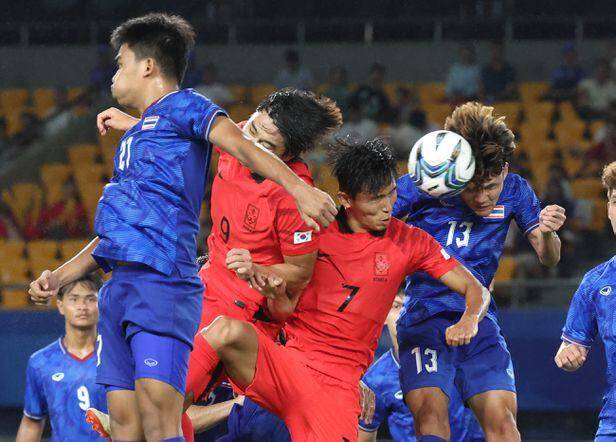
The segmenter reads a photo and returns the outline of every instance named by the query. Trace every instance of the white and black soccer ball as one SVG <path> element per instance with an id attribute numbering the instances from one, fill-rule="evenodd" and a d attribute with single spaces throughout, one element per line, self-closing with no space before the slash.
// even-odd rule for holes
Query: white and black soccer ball
<path id="1" fill-rule="evenodd" d="M 415 143 L 411 150 L 408 163 L 409 176 L 416 186 L 425 193 L 438 198 L 447 198 L 461 193 L 473 177 L 475 169 L 475 161 L 470 144 L 460 135 L 450 131 L 440 130 L 426 134 Z"/>

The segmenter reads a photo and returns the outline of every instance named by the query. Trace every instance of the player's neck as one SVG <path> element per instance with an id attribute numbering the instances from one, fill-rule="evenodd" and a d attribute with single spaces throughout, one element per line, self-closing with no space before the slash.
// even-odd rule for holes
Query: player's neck
<path id="1" fill-rule="evenodd" d="M 68 352 L 78 357 L 82 358 L 90 354 L 94 349 L 95 342 L 97 337 L 96 327 L 85 329 L 79 329 L 66 324 L 65 336 L 63 338 L 63 344 Z"/>
<path id="2" fill-rule="evenodd" d="M 179 86 L 176 82 L 159 77 L 158 77 L 151 80 L 145 87 L 144 93 L 142 95 L 142 99 L 137 108 L 141 116 L 145 111 L 146 109 L 161 98 L 170 93 L 178 90 Z"/>

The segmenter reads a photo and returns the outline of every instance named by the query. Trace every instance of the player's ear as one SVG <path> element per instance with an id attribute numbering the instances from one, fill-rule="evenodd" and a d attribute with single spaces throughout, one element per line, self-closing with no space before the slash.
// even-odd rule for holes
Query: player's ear
<path id="1" fill-rule="evenodd" d="M 351 206 L 351 196 L 346 193 L 338 190 L 337 195 L 338 199 L 342 205 L 345 209 L 349 209 Z"/>
<path id="2" fill-rule="evenodd" d="M 59 297 L 56 297 L 56 302 L 57 308 L 60 314 L 63 316 L 65 315 L 64 311 L 63 302 L 63 298 Z"/>
<path id="3" fill-rule="evenodd" d="M 152 75 L 154 71 L 155 65 L 155 63 L 154 59 L 150 57 L 147 57 L 142 60 L 142 71 L 143 77 L 148 77 Z"/>
<path id="4" fill-rule="evenodd" d="M 506 177 L 508 173 L 509 165 L 508 161 L 507 163 L 506 161 L 503 167 L 503 172 L 502 172 L 504 177 Z"/>

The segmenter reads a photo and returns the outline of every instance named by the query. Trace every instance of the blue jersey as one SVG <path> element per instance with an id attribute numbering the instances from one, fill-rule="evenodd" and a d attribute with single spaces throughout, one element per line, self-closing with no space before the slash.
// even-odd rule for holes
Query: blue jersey
<path id="1" fill-rule="evenodd" d="M 72 355 L 63 347 L 62 340 L 58 340 L 33 354 L 29 360 L 26 373 L 26 388 L 24 406 L 24 414 L 33 419 L 38 420 L 48 417 L 52 428 L 52 441 L 97 441 L 101 440 L 85 421 L 85 412 L 90 406 L 106 412 L 107 408 L 104 387 L 95 383 L 97 358 L 94 352 L 82 360 Z"/>
<path id="2" fill-rule="evenodd" d="M 105 187 L 96 211 L 95 230 L 101 241 L 92 254 L 106 271 L 113 268 L 116 261 L 140 262 L 168 275 L 176 267 L 182 276 L 196 275 L 196 238 L 199 228 L 199 218 L 211 153 L 209 133 L 215 117 L 225 113 L 222 109 L 191 89 L 174 91 L 163 97 L 149 107 L 143 114 L 141 120 L 124 134 L 115 153 L 113 178 Z"/>
<path id="3" fill-rule="evenodd" d="M 279 418 L 257 404 L 247 397 L 245 397 L 243 405 L 235 404 L 233 407 L 228 419 L 228 434 L 216 441 L 218 442 L 291 442 L 290 434 L 284 422 Z"/>
<path id="4" fill-rule="evenodd" d="M 392 349 L 384 354 L 371 366 L 361 381 L 375 393 L 375 411 L 373 421 L 369 424 L 360 420 L 359 426 L 363 430 L 369 432 L 377 431 L 383 421 L 387 420 L 390 433 L 395 442 L 412 442 L 416 441 L 412 416 L 404 401 L 400 385 L 399 372 L 400 367 Z M 451 434 L 451 441 L 483 441 L 484 437 L 477 421 L 470 410 L 464 407 L 459 396 L 451 397 L 449 409 Z"/>
<path id="5" fill-rule="evenodd" d="M 616 329 L 614 325 L 616 321 L 616 256 L 612 259 L 596 267 L 585 275 L 571 302 L 562 336 L 563 340 L 582 346 L 590 347 L 598 334 L 604 344 L 607 362 L 607 390 L 604 396 L 602 409 L 599 417 L 600 421 L 597 435 L 616 435 Z"/>
<path id="6" fill-rule="evenodd" d="M 495 208 L 488 217 L 479 217 L 463 202 L 459 196 L 441 200 L 432 197 L 420 191 L 406 174 L 398 180 L 398 197 L 393 210 L 394 217 L 402 218 L 407 217 L 407 223 L 419 227 L 432 235 L 448 252 L 473 273 L 484 286 L 488 287 L 493 279 L 500 259 L 511 220 L 514 219 L 525 235 L 539 226 L 540 202 L 526 180 L 515 174 L 508 174 L 504 181 L 503 189 Z M 439 281 L 424 273 L 418 272 L 408 278 L 406 288 L 407 298 L 399 322 L 408 326 L 421 321 L 441 312 L 463 312 L 465 308 L 465 299 L 451 290 Z M 488 314 L 496 320 L 496 306 L 492 300 Z"/>

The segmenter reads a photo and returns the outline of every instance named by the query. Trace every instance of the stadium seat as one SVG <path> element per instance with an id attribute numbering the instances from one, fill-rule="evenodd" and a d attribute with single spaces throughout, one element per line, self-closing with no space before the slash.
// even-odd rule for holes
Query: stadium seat
<path id="1" fill-rule="evenodd" d="M 45 163 L 40 170 L 40 174 L 47 204 L 52 204 L 56 202 L 61 198 L 62 192 L 62 187 L 70 176 L 71 172 L 69 166 L 63 163 Z"/>
<path id="2" fill-rule="evenodd" d="M 252 103 L 254 104 L 258 103 L 276 90 L 276 87 L 272 84 L 261 84 L 253 86 L 250 90 L 250 94 Z"/>
<path id="3" fill-rule="evenodd" d="M 59 243 L 60 254 L 62 260 L 67 260 L 73 257 L 87 245 L 88 240 L 64 240 Z"/>
<path id="4" fill-rule="evenodd" d="M 525 122 L 532 124 L 539 122 L 539 121 L 548 123 L 551 122 L 555 109 L 555 105 L 551 102 L 544 101 L 542 102 L 523 102 L 523 110 Z"/>
<path id="5" fill-rule="evenodd" d="M 438 103 L 442 102 L 445 98 L 445 84 L 440 82 L 431 82 L 427 83 L 424 83 L 419 86 L 418 92 L 420 100 L 423 105 L 430 103 Z"/>
<path id="6" fill-rule="evenodd" d="M 3 117 L 5 118 L 7 126 L 7 134 L 12 136 L 20 132 L 23 126 L 21 120 L 21 114 L 27 110 L 23 107 L 16 107 L 11 110 L 5 110 L 3 113 Z"/>
<path id="7" fill-rule="evenodd" d="M 575 198 L 582 199 L 593 199 L 600 198 L 604 191 L 600 180 L 595 178 L 583 178 L 574 180 L 571 184 L 573 193 Z"/>
<path id="8" fill-rule="evenodd" d="M 546 93 L 549 88 L 549 83 L 545 82 L 527 82 L 519 84 L 519 91 L 522 101 L 527 103 L 540 101 L 541 97 Z"/>
<path id="9" fill-rule="evenodd" d="M 115 153 L 120 140 L 125 132 L 114 130 L 110 130 L 103 136 L 99 135 L 99 146 L 103 149 L 110 149 Z"/>
<path id="10" fill-rule="evenodd" d="M 597 135 L 605 126 L 605 121 L 601 120 L 597 120 L 589 123 L 589 131 L 592 139 L 594 139 Z"/>
<path id="11" fill-rule="evenodd" d="M 96 145 L 88 144 L 80 144 L 71 146 L 68 150 L 69 161 L 73 167 L 79 168 L 86 164 L 90 164 L 95 163 L 98 154 L 98 150 Z"/>
<path id="12" fill-rule="evenodd" d="M 520 103 L 513 101 L 509 101 L 505 102 L 498 102 L 494 104 L 495 114 L 498 116 L 506 116 L 505 122 L 509 128 L 513 128 L 517 127 L 520 118 L 521 107 Z"/>
<path id="13" fill-rule="evenodd" d="M 240 122 L 248 119 L 255 109 L 253 106 L 244 104 L 238 104 L 234 105 L 230 105 L 227 111 L 231 119 L 236 122 Z"/>
<path id="14" fill-rule="evenodd" d="M 15 220 L 19 226 L 23 226 L 27 212 L 31 215 L 33 219 L 38 219 L 42 203 L 42 192 L 39 186 L 33 183 L 16 183 L 10 188 L 3 190 L 2 195 L 3 200 L 9 207 Z"/>
<path id="15" fill-rule="evenodd" d="M 333 175 L 331 169 L 328 165 L 320 165 L 315 171 L 315 184 L 324 191 L 328 193 L 335 201 L 337 200 L 338 184 L 337 180 Z"/>
<path id="16" fill-rule="evenodd" d="M 12 111 L 18 108 L 26 107 L 29 103 L 30 97 L 30 92 L 28 89 L 16 88 L 14 89 L 4 89 L 0 90 L 0 101 L 1 107 L 8 111 Z"/>
<path id="17" fill-rule="evenodd" d="M 51 260 L 56 259 L 58 252 L 58 242 L 51 240 L 38 240 L 34 241 L 31 241 L 26 244 L 26 250 L 31 260 L 34 258 L 36 259 Z"/>
<path id="18" fill-rule="evenodd" d="M 26 308 L 31 306 L 30 301 L 30 297 L 26 290 L 24 289 L 19 290 L 15 289 L 3 289 L 1 295 L 2 295 L 0 304 L 0 308 L 9 309 L 21 309 Z"/>
<path id="19" fill-rule="evenodd" d="M 0 262 L 5 262 L 5 261 L 19 258 L 23 258 L 25 247 L 25 243 L 21 241 L 15 240 L 3 241 L 5 240 L 0 240 Z"/>
<path id="20" fill-rule="evenodd" d="M 74 166 L 73 173 L 78 186 L 93 184 L 95 184 L 102 188 L 103 184 L 108 180 L 104 179 L 109 175 L 106 165 L 99 163 L 87 163 L 79 166 Z"/>
<path id="21" fill-rule="evenodd" d="M 82 87 L 72 87 L 67 90 L 67 92 L 68 100 L 71 101 L 77 98 L 83 94 L 85 89 Z"/>
<path id="22" fill-rule="evenodd" d="M 229 85 L 228 87 L 235 101 L 241 104 L 245 104 L 249 101 L 249 91 L 247 87 L 243 85 Z"/>
<path id="23" fill-rule="evenodd" d="M 43 118 L 55 104 L 55 94 L 53 88 L 39 88 L 34 90 L 32 94 L 34 109 L 36 113 L 39 118 Z"/>
<path id="24" fill-rule="evenodd" d="M 562 120 L 556 123 L 554 127 L 554 134 L 557 142 L 562 146 L 566 146 L 577 145 L 582 141 L 586 125 L 582 120 L 578 119 L 563 121 Z"/>
<path id="25" fill-rule="evenodd" d="M 494 278 L 495 282 L 503 282 L 512 280 L 515 276 L 517 265 L 515 257 L 508 255 L 504 255 L 500 260 L 498 268 Z"/>
<path id="26" fill-rule="evenodd" d="M 64 263 L 57 259 L 44 259 L 31 256 L 28 262 L 28 268 L 32 277 L 37 277 L 42 274 L 43 271 L 48 270 L 54 270 Z"/>
<path id="27" fill-rule="evenodd" d="M 565 102 L 560 103 L 558 108 L 559 112 L 560 120 L 566 122 L 575 121 L 580 119 L 579 115 L 573 106 L 571 102 L 567 101 L 563 101 Z"/>
<path id="28" fill-rule="evenodd" d="M 423 105 L 426 115 L 429 121 L 433 123 L 439 127 L 443 127 L 445 120 L 451 113 L 453 109 L 451 105 L 443 103 L 442 104 L 434 103 L 429 103 Z"/>
<path id="29" fill-rule="evenodd" d="M 4 259 L 0 260 L 0 281 L 4 284 L 18 284 L 29 283 L 30 277 L 28 270 L 28 265 L 26 259 L 22 258 L 13 258 L 9 259 Z"/>
<path id="30" fill-rule="evenodd" d="M 546 120 L 527 120 L 519 126 L 516 132 L 518 136 L 525 144 L 541 142 L 547 140 L 550 128 L 549 122 Z"/>

